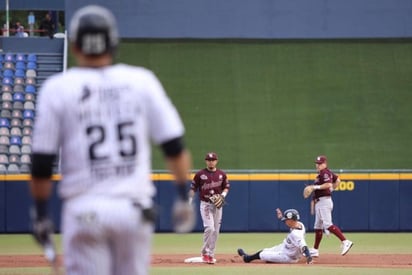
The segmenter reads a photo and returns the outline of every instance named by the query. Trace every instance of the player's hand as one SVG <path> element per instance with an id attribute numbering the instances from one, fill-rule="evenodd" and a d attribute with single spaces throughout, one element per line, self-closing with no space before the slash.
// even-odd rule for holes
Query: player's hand
<path id="1" fill-rule="evenodd" d="M 313 264 L 313 258 L 310 256 L 306 258 L 306 263 L 309 264 Z"/>
<path id="2" fill-rule="evenodd" d="M 54 226 L 52 221 L 47 216 L 41 217 L 38 216 L 35 208 L 33 207 L 30 211 L 30 215 L 32 223 L 32 234 L 37 243 L 44 247 L 45 245 L 50 243 L 51 241 L 51 235 L 53 234 L 54 230 Z"/>
<path id="3" fill-rule="evenodd" d="M 281 219 L 283 216 L 282 212 L 280 208 L 277 208 L 276 210 L 276 214 L 278 219 Z"/>
<path id="4" fill-rule="evenodd" d="M 180 233 L 186 233 L 190 232 L 194 229 L 196 222 L 196 213 L 193 204 L 189 203 L 189 201 L 185 201 L 181 199 L 177 199 L 174 204 L 173 207 L 172 212 L 172 216 L 173 228 L 175 232 Z"/>

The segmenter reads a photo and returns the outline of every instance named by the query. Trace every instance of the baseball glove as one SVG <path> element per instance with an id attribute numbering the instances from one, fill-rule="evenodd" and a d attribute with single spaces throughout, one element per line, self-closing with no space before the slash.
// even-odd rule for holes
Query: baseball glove
<path id="1" fill-rule="evenodd" d="M 314 190 L 314 186 L 313 185 L 309 185 L 305 187 L 303 191 L 303 196 L 305 199 L 309 197 L 311 195 Z"/>
<path id="2" fill-rule="evenodd" d="M 223 195 L 219 194 L 214 194 L 214 195 L 210 197 L 210 201 L 219 209 L 224 205 L 225 201 L 225 199 Z"/>

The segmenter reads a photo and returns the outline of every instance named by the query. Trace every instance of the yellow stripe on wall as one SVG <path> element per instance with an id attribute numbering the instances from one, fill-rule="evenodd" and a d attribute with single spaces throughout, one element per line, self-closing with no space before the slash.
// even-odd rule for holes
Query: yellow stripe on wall
<path id="1" fill-rule="evenodd" d="M 312 181 L 316 178 L 317 174 L 313 173 L 262 173 L 246 174 L 230 173 L 227 174 L 230 181 L 307 181 Z M 412 173 L 344 173 L 339 174 L 340 180 L 412 180 Z M 26 181 L 30 179 L 30 175 L 12 174 L 4 174 L 0 176 L 0 181 Z M 172 174 L 162 173 L 155 173 L 150 176 L 153 181 L 172 181 L 173 179 Z M 52 179 L 56 181 L 62 180 L 60 175 L 54 175 Z M 193 178 L 194 174 L 190 174 L 190 179 Z"/>

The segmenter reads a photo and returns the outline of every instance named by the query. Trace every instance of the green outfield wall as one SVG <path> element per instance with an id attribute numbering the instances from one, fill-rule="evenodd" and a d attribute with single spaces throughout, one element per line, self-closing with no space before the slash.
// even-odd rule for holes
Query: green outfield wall
<path id="1" fill-rule="evenodd" d="M 220 166 L 225 169 L 314 169 L 313 160 L 318 154 L 327 154 L 331 168 L 354 169 L 411 169 L 410 152 L 412 145 L 412 112 L 410 106 L 412 99 L 412 40 L 363 40 L 129 40 L 123 42 L 118 52 L 118 61 L 149 67 L 158 75 L 183 117 L 187 130 L 186 141 L 192 152 L 196 168 L 204 167 L 203 156 L 208 151 L 216 151 L 220 156 Z M 154 158 L 154 169 L 165 169 L 160 153 L 156 151 Z"/>
<path id="2" fill-rule="evenodd" d="M 337 189 L 333 194 L 334 203 L 333 220 L 343 231 L 394 232 L 412 232 L 412 205 L 409 198 L 412 193 L 412 173 L 343 173 L 339 175 L 342 181 Z M 302 194 L 304 186 L 312 183 L 316 175 L 312 173 L 229 173 L 228 177 L 232 186 L 224 207 L 224 217 L 222 225 L 222 232 L 262 232 L 283 231 L 287 229 L 275 217 L 275 210 L 278 206 L 282 209 L 295 208 L 300 212 L 302 221 L 307 227 L 309 231 L 313 230 L 314 217 L 310 215 L 310 203 L 309 199 L 304 200 Z M 29 208 L 31 204 L 27 182 L 29 175 L 0 175 L 0 233 L 25 233 L 30 231 Z M 170 174 L 156 173 L 151 176 L 158 190 L 157 195 L 154 199 L 158 206 L 159 216 L 156 222 L 156 232 L 168 232 L 172 231 L 171 216 L 171 210 L 175 197 L 175 189 Z M 50 212 L 57 228 L 60 228 L 60 220 L 61 202 L 57 197 L 55 187 L 50 205 Z M 204 229 L 199 217 L 194 231 L 200 232 Z M 55 175 L 54 179 L 57 184 L 61 177 Z M 198 206 L 199 202 L 196 196 L 194 203 Z"/>

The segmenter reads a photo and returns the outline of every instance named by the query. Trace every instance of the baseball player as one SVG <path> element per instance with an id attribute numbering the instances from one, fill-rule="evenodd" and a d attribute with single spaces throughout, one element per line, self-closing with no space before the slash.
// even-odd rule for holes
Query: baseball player
<path id="1" fill-rule="evenodd" d="M 261 260 L 272 263 L 296 263 L 305 255 L 307 264 L 312 264 L 313 260 L 306 243 L 305 236 L 306 231 L 304 225 L 300 221 L 300 216 L 297 210 L 293 209 L 288 209 L 282 214 L 280 208 L 276 209 L 278 219 L 281 219 L 290 229 L 290 231 L 282 243 L 270 248 L 266 248 L 250 255 L 245 253 L 242 248 L 237 249 L 238 255 L 242 257 L 244 262 L 248 263 L 254 260 Z"/>
<path id="2" fill-rule="evenodd" d="M 168 166 L 175 177 L 179 197 L 176 201 L 173 215 L 175 219 L 175 229 L 180 232 L 187 232 L 193 229 L 195 211 L 188 201 L 187 179 L 191 165 L 190 154 L 183 144 L 184 127 L 177 111 L 158 80 L 152 72 L 144 68 L 120 64 L 113 64 L 114 55 L 119 41 L 115 18 L 108 9 L 98 6 L 87 6 L 76 11 L 71 20 L 69 32 L 70 45 L 78 66 L 51 77 L 43 84 L 39 94 L 36 119 L 33 133 L 32 178 L 29 184 L 34 201 L 33 234 L 37 241 L 44 246 L 49 242 L 52 231 L 47 205 L 52 189 L 52 167 L 57 154 L 61 157 L 62 180 L 57 188 L 63 202 L 62 213 L 62 224 L 64 261 L 66 274 L 133 275 L 149 274 L 151 247 L 155 216 L 153 210 L 153 199 L 156 190 L 151 180 L 151 141 L 160 146 L 164 154 Z"/>
<path id="3" fill-rule="evenodd" d="M 315 233 L 315 238 L 314 247 L 310 249 L 311 255 L 315 257 L 319 257 L 319 246 L 323 236 L 323 231 L 327 234 L 333 233 L 341 241 L 342 247 L 341 256 L 346 255 L 353 245 L 352 241 L 346 239 L 339 227 L 333 224 L 332 219 L 333 202 L 332 197 L 332 191 L 337 188 L 340 182 L 338 176 L 328 169 L 326 156 L 318 156 L 315 161 L 316 167 L 318 174 L 314 183 L 312 186 L 314 190 L 311 202 L 311 213 L 315 215 L 315 221 L 314 225 Z"/>
<path id="4" fill-rule="evenodd" d="M 206 168 L 203 169 L 197 172 L 193 178 L 189 194 L 189 201 L 191 201 L 194 196 L 195 192 L 198 192 L 200 203 L 200 212 L 202 219 L 204 228 L 203 241 L 203 245 L 201 249 L 201 253 L 203 262 L 214 265 L 215 261 L 214 257 L 216 244 L 220 230 L 222 220 L 223 208 L 225 198 L 228 194 L 230 186 L 227 176 L 225 172 L 217 168 L 218 158 L 217 153 L 211 152 L 205 155 Z"/>

